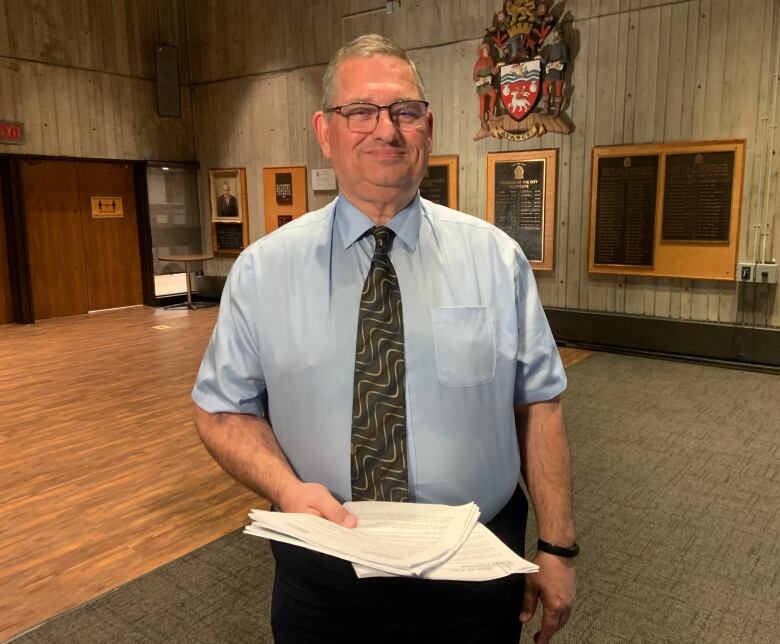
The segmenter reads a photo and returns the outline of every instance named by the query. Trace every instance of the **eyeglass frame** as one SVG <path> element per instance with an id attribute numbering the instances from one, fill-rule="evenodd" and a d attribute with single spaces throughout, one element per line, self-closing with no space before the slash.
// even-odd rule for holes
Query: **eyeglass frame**
<path id="1" fill-rule="evenodd" d="M 378 125 L 380 115 L 382 110 L 386 109 L 391 122 L 400 129 L 405 129 L 394 119 L 390 110 L 395 105 L 402 103 L 422 103 L 425 107 L 426 115 L 430 104 L 429 102 L 421 99 L 399 99 L 387 105 L 379 105 L 364 101 L 358 101 L 331 107 L 322 111 L 326 114 L 333 113 L 338 114 L 347 120 L 347 126 L 352 132 L 369 134 L 375 130 Z M 350 126 L 350 116 L 346 115 L 341 112 L 343 108 L 352 106 L 359 105 L 369 106 L 377 108 L 376 119 L 373 128 L 364 132 L 352 130 Z"/>

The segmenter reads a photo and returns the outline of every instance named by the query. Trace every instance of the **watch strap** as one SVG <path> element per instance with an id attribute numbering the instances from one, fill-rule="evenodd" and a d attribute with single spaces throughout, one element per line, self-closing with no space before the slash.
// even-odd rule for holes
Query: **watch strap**
<path id="1" fill-rule="evenodd" d="M 540 539 L 539 538 L 537 545 L 537 550 L 543 552 L 566 558 L 573 558 L 579 555 L 580 551 L 580 547 L 576 542 L 570 546 L 559 546 Z"/>

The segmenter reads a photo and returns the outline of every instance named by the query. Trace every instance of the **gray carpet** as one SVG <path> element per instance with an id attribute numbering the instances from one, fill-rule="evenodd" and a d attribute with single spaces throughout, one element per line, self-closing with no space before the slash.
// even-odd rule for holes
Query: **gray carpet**
<path id="1" fill-rule="evenodd" d="M 689 643 L 780 643 L 780 378 L 773 375 L 601 353 L 571 368 L 565 408 L 574 462 L 575 508 L 582 554 L 578 564 L 578 603 L 569 623 L 556 638 L 555 643 Z M 46 623 L 14 640 L 15 644 L 42 642 L 159 642 L 216 643 L 271 642 L 269 623 L 270 592 L 273 564 L 266 541 L 236 532 L 87 604 Z M 522 644 L 530 643 L 536 620 L 523 634 Z M 536 540 L 531 526 L 528 543 Z"/>

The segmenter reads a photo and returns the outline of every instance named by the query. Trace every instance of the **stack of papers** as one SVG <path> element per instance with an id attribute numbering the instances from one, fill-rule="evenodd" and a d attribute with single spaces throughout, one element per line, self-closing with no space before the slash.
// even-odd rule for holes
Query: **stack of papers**
<path id="1" fill-rule="evenodd" d="M 516 555 L 478 521 L 480 509 L 473 503 L 457 506 L 365 501 L 348 503 L 344 506 L 358 518 L 358 527 L 349 529 L 314 515 L 253 510 L 249 515 L 253 522 L 244 529 L 246 533 L 299 546 L 350 561 L 359 578 L 385 576 L 411 576 L 429 579 L 480 581 L 499 578 L 514 573 L 537 572 L 538 567 Z"/>

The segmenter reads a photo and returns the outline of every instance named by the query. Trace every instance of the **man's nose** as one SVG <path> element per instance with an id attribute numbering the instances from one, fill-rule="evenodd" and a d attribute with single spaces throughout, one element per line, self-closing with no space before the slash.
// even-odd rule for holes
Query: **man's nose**
<path id="1" fill-rule="evenodd" d="M 383 106 L 379 111 L 376 126 L 373 133 L 375 138 L 379 138 L 385 140 L 395 140 L 398 136 L 398 129 L 392 118 L 391 119 L 389 108 Z"/>

